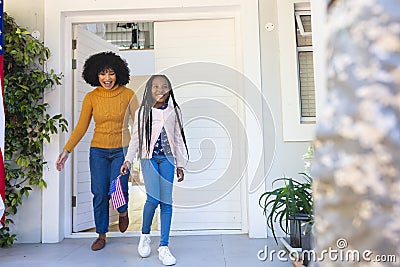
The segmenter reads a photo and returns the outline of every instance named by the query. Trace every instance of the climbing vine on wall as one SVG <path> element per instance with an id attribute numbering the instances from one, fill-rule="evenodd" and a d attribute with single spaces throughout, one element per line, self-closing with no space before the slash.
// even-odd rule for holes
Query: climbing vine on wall
<path id="1" fill-rule="evenodd" d="M 30 192 L 34 186 L 42 189 L 46 187 L 46 183 L 43 179 L 43 170 L 47 163 L 43 157 L 43 144 L 50 141 L 50 136 L 60 131 L 67 131 L 67 120 L 60 114 L 50 115 L 46 112 L 48 105 L 43 98 L 45 93 L 61 84 L 62 74 L 57 74 L 53 69 L 47 70 L 46 63 L 50 56 L 50 51 L 42 42 L 36 39 L 25 29 L 19 26 L 12 17 L 4 12 L 4 101 L 6 118 L 5 143 L 4 157 L 5 155 L 6 188 L 5 192 L 6 218 L 4 227 L 0 228 L 0 247 L 10 247 L 17 238 L 11 231 L 9 226 L 14 223 L 8 216 L 16 214 L 20 205 L 27 200 Z"/>

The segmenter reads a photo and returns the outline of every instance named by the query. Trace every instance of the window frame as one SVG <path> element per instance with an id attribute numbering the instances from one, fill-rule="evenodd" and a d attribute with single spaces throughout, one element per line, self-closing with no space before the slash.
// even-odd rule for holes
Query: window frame
<path id="1" fill-rule="evenodd" d="M 279 31 L 280 53 L 281 92 L 282 115 L 283 137 L 283 141 L 313 141 L 315 130 L 315 120 L 302 119 L 301 112 L 300 83 L 298 72 L 299 72 L 298 51 L 297 47 L 295 22 L 296 18 L 295 13 L 295 4 L 308 9 L 309 13 L 311 16 L 310 2 L 303 0 L 291 0 L 289 1 L 278 1 L 278 19 Z M 315 75 L 315 66 L 314 68 L 314 77 Z"/>

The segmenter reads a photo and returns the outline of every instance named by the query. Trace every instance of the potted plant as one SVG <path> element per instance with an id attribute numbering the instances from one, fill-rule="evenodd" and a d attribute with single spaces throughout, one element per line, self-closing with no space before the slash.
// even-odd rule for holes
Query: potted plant
<path id="1" fill-rule="evenodd" d="M 259 204 L 263 209 L 264 213 L 267 217 L 267 223 L 272 232 L 276 242 L 277 240 L 274 225 L 275 222 L 279 221 L 279 226 L 284 232 L 290 236 L 290 246 L 295 247 L 302 247 L 302 249 L 311 249 L 310 238 L 310 231 L 313 220 L 313 207 L 312 188 L 311 163 L 314 152 L 313 146 L 311 144 L 303 156 L 303 160 L 305 164 L 304 172 L 300 173 L 302 176 L 302 180 L 298 181 L 288 177 L 283 177 L 275 179 L 272 184 L 273 185 L 278 182 L 283 183 L 281 186 L 271 191 L 268 191 L 262 194 L 259 199 Z"/>
<path id="2" fill-rule="evenodd" d="M 290 236 L 290 246 L 297 247 L 306 246 L 303 241 L 304 231 L 309 232 L 309 224 L 312 220 L 313 216 L 312 193 L 311 191 L 312 179 L 310 175 L 306 173 L 299 173 L 302 175 L 303 181 L 297 181 L 288 177 L 284 177 L 278 178 L 273 181 L 273 185 L 277 182 L 283 182 L 283 185 L 275 189 L 263 193 L 259 199 L 259 204 L 263 209 L 264 215 L 267 215 L 267 225 L 271 230 L 276 242 L 277 242 L 275 227 L 275 222 L 279 222 L 279 226 L 284 232 Z"/>

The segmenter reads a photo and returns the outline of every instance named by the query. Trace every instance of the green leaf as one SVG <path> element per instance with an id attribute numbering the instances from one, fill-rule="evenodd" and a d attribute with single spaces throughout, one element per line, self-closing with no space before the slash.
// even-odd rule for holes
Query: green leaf
<path id="1" fill-rule="evenodd" d="M 17 213 L 19 206 L 25 201 L 29 201 L 29 192 L 32 188 L 24 185 L 28 184 L 42 188 L 46 188 L 47 184 L 42 178 L 43 164 L 43 140 L 49 141 L 52 134 L 57 134 L 60 128 L 62 132 L 67 131 L 67 121 L 60 113 L 51 117 L 47 112 L 48 104 L 44 100 L 43 95 L 46 90 L 54 89 L 61 84 L 63 75 L 56 73 L 53 69 L 47 70 L 46 62 L 50 55 L 50 50 L 41 42 L 33 38 L 27 30 L 16 23 L 14 19 L 4 11 L 4 103 L 7 108 L 7 115 L 5 119 L 6 128 L 4 157 L 9 163 L 5 163 L 6 175 L 5 179 L 6 187 L 5 202 L 7 206 L 6 215 L 6 225 L 15 223 L 7 217 Z M 9 227 L 2 227 L 0 231 L 0 246 L 11 246 L 16 239 L 16 235 L 11 233 Z"/>
<path id="2" fill-rule="evenodd" d="M 312 180 L 310 176 L 304 173 L 299 173 L 303 176 L 303 181 L 298 181 L 288 177 L 282 177 L 275 179 L 272 183 L 273 186 L 279 182 L 284 184 L 273 190 L 264 192 L 259 199 L 259 204 L 263 209 L 264 215 L 267 216 L 267 224 L 271 231 L 277 243 L 275 227 L 275 222 L 279 222 L 279 226 L 287 235 L 289 232 L 289 219 L 301 213 L 308 214 L 311 219 L 313 210 L 312 205 L 312 201 L 313 201 L 311 192 L 312 184 Z"/>

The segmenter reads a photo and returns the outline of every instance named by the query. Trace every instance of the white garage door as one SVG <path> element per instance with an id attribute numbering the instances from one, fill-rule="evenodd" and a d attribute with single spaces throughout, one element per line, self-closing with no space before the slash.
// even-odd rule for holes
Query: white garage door
<path id="1" fill-rule="evenodd" d="M 241 171 L 231 155 L 245 150 L 244 144 L 239 144 L 240 137 L 233 124 L 237 121 L 237 114 L 241 114 L 238 99 L 233 92 L 216 84 L 209 83 L 204 77 L 208 74 L 197 75 L 203 80 L 196 81 L 196 74 L 192 73 L 192 69 L 196 69 L 196 62 L 216 63 L 228 67 L 237 68 L 239 64 L 237 55 L 235 19 L 219 19 L 215 20 L 203 20 L 160 22 L 154 23 L 155 57 L 155 71 L 167 74 L 171 79 L 177 100 L 182 108 L 191 161 L 188 165 L 184 183 L 175 183 L 174 192 L 174 207 L 172 230 L 243 230 L 243 213 L 244 205 L 242 199 L 243 185 L 240 181 L 233 186 L 234 181 L 225 178 L 231 173 L 232 180 L 236 179 Z M 176 84 L 177 80 L 181 80 L 192 76 L 186 84 Z M 176 65 L 191 63 L 191 68 L 180 67 Z M 230 79 L 222 74 L 221 79 Z"/>

